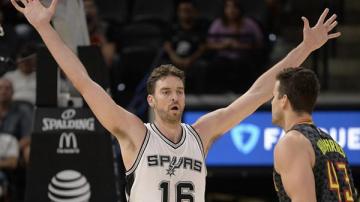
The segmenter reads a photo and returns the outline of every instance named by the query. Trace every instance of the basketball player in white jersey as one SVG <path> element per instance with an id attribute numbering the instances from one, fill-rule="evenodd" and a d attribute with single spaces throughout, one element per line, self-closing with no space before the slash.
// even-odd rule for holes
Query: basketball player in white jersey
<path id="1" fill-rule="evenodd" d="M 53 1 L 49 8 L 45 8 L 38 0 L 21 0 L 25 7 L 20 7 L 16 0 L 12 0 L 13 5 L 22 12 L 39 33 L 45 43 L 61 68 L 85 99 L 89 106 L 103 126 L 116 137 L 120 145 L 125 166 L 127 170 L 127 190 L 128 200 L 132 202 L 179 202 L 190 201 L 203 202 L 205 198 L 205 182 L 206 174 L 205 157 L 213 141 L 252 113 L 260 106 L 271 98 L 276 75 L 282 70 L 288 67 L 297 67 L 306 59 L 311 52 L 319 48 L 329 39 L 338 37 L 340 33 L 328 34 L 336 26 L 335 15 L 325 20 L 329 9 L 325 10 L 314 27 L 310 27 L 307 19 L 303 17 L 304 25 L 304 40 L 282 60 L 261 76 L 257 80 L 247 92 L 228 106 L 217 110 L 203 116 L 192 126 L 180 123 L 185 104 L 184 73 L 171 65 L 164 65 L 154 70 L 148 81 L 148 95 L 147 100 L 150 106 L 154 110 L 155 118 L 153 123 L 145 124 L 137 117 L 120 106 L 116 105 L 109 95 L 98 85 L 91 80 L 81 62 L 62 41 L 49 23 L 55 11 L 57 0 Z"/>

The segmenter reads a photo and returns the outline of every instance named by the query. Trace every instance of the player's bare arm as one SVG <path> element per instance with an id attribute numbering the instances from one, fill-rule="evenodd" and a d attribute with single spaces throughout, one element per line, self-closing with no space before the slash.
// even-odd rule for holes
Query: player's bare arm
<path id="1" fill-rule="evenodd" d="M 293 202 L 316 202 L 316 198 L 315 183 L 314 175 L 312 170 L 315 163 L 315 155 L 310 142 L 303 135 L 297 131 L 294 130 L 287 133 L 279 142 L 276 146 L 274 150 L 274 167 L 277 173 L 280 174 L 283 185 L 287 194 Z"/>
<path id="2" fill-rule="evenodd" d="M 333 15 L 325 21 L 325 19 L 328 14 L 329 10 L 325 9 L 321 16 L 320 16 L 316 25 L 311 28 L 308 21 L 304 16 L 302 19 L 304 23 L 303 32 L 303 41 L 295 48 L 283 59 L 272 67 L 257 79 L 247 92 L 240 97 L 228 106 L 209 113 L 200 118 L 193 126 L 197 131 L 201 137 L 205 148 L 208 150 L 214 140 L 226 132 L 252 113 L 259 107 L 272 97 L 272 90 L 275 83 L 275 78 L 278 73 L 284 69 L 290 67 L 297 67 L 301 65 L 310 54 L 310 53 L 324 45 L 329 39 L 340 37 L 340 33 L 329 33 L 337 26 L 336 15 Z"/>
<path id="3" fill-rule="evenodd" d="M 50 26 L 50 21 L 55 12 L 57 0 L 53 0 L 50 6 L 47 8 L 42 5 L 39 0 L 21 0 L 25 7 L 20 7 L 16 0 L 11 0 L 12 3 L 17 10 L 24 14 L 27 19 L 38 32 L 51 53 L 61 68 L 67 76 L 84 98 L 95 115 L 104 127 L 114 135 L 117 137 L 122 149 L 125 165 L 128 170 L 132 164 L 136 157 L 139 148 L 144 138 L 146 129 L 141 120 L 115 103 L 111 98 L 99 85 L 92 81 L 83 65 L 77 57 L 64 43 L 54 29 Z"/>

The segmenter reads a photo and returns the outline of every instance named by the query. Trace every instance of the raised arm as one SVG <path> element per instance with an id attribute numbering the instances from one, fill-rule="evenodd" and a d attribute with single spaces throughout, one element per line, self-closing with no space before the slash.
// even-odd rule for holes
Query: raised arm
<path id="1" fill-rule="evenodd" d="M 25 7 L 23 8 L 19 6 L 15 0 L 10 0 L 16 9 L 24 14 L 27 19 L 34 27 L 38 32 L 51 53 L 61 68 L 67 76 L 84 98 L 95 115 L 104 127 L 114 135 L 116 136 L 124 152 L 123 155 L 125 164 L 131 164 L 131 162 L 135 157 L 137 150 L 140 146 L 144 137 L 146 129 L 141 120 L 121 107 L 115 104 L 115 103 L 111 98 L 99 85 L 92 81 L 83 65 L 77 57 L 64 43 L 54 29 L 50 26 L 50 21 L 56 9 L 57 0 L 53 0 L 49 8 L 45 8 L 38 0 L 21 0 Z"/>
<path id="2" fill-rule="evenodd" d="M 272 90 L 275 83 L 276 75 L 285 68 L 293 67 L 297 67 L 301 65 L 305 59 L 309 56 L 311 52 L 319 48 L 330 39 L 340 36 L 340 33 L 328 34 L 337 24 L 336 15 L 332 15 L 326 22 L 325 19 L 329 11 L 328 9 L 325 9 L 314 27 L 310 27 L 308 21 L 305 17 L 301 17 L 304 22 L 303 35 L 303 41 L 295 48 L 283 59 L 272 67 L 257 79 L 248 91 L 228 106 L 217 110 L 205 115 L 198 120 L 193 126 L 197 131 L 201 137 L 205 148 L 208 149 L 214 140 L 221 135 L 233 127 L 256 110 L 259 107 L 272 97 Z"/>

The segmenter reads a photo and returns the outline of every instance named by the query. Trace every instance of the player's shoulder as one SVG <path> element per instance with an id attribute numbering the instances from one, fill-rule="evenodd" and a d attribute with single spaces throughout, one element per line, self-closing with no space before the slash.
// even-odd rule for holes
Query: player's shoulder
<path id="1" fill-rule="evenodd" d="M 286 133 L 279 141 L 277 145 L 279 147 L 289 147 L 296 146 L 303 143 L 305 137 L 304 136 L 300 131 L 295 130 L 291 130 L 287 132 Z"/>
<path id="2" fill-rule="evenodd" d="M 290 159 L 292 154 L 296 154 L 299 152 L 304 151 L 304 147 L 305 148 L 312 145 L 309 145 L 309 140 L 307 140 L 305 136 L 300 132 L 296 130 L 290 130 L 281 138 L 277 144 L 274 149 L 274 154 L 280 156 L 285 157 L 290 156 Z"/>
<path id="3" fill-rule="evenodd" d="M 274 161 L 275 170 L 279 171 L 285 168 L 290 164 L 297 162 L 297 163 L 307 161 L 309 158 L 311 163 L 311 157 L 308 155 L 312 148 L 311 144 L 301 132 L 294 130 L 290 130 L 292 131 L 287 132 L 283 138 L 282 137 L 276 146 L 275 145 L 274 152 Z"/>

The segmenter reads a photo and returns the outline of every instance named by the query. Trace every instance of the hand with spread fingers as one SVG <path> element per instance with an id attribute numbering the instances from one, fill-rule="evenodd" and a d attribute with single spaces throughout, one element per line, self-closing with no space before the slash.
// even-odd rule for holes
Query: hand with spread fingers
<path id="1" fill-rule="evenodd" d="M 314 27 L 310 27 L 308 19 L 305 17 L 301 17 L 304 22 L 303 34 L 304 40 L 303 38 L 303 43 L 313 51 L 319 48 L 323 45 L 330 39 L 339 37 L 341 34 L 340 32 L 332 33 L 330 33 L 336 26 L 338 24 L 336 20 L 337 17 L 335 13 L 329 18 L 325 21 L 325 19 L 329 13 L 329 9 L 326 8 L 323 12 L 319 18 L 317 23 Z"/>
<path id="2" fill-rule="evenodd" d="M 48 24 L 53 16 L 54 15 L 57 3 L 58 0 L 53 0 L 50 6 L 47 8 L 38 0 L 21 0 L 21 1 L 24 6 L 25 7 L 21 7 L 17 1 L 18 0 L 11 0 L 11 1 L 13 5 L 19 12 L 23 13 L 31 25 L 32 24 L 36 29 L 42 26 L 43 25 Z"/>

